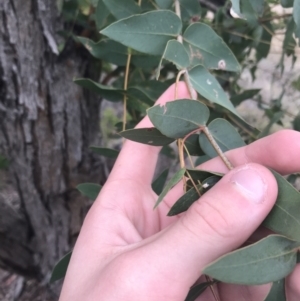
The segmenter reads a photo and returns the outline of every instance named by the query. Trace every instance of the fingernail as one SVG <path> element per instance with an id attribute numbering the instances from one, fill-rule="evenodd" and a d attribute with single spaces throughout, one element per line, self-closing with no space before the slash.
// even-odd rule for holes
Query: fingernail
<path id="1" fill-rule="evenodd" d="M 242 193 L 246 195 L 248 199 L 256 203 L 260 203 L 263 202 L 266 190 L 266 185 L 264 181 L 258 172 L 250 168 L 246 167 L 245 167 L 232 175 L 231 180 Z"/>

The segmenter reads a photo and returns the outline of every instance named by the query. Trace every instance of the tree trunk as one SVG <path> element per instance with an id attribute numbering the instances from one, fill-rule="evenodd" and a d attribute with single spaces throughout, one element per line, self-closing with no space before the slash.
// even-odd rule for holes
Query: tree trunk
<path id="1" fill-rule="evenodd" d="M 102 163 L 88 151 L 88 145 L 99 144 L 99 99 L 92 95 L 83 96 L 82 90 L 72 82 L 73 78 L 87 75 L 89 66 L 73 46 L 59 55 L 58 49 L 59 37 L 55 34 L 64 27 L 58 13 L 55 0 L 0 0 L 0 153 L 9 160 L 9 167 L 0 178 L 0 266 L 23 275 L 47 279 L 56 261 L 70 249 L 79 231 L 87 206 L 85 199 L 78 194 L 75 188 L 77 184 L 87 181 L 99 182 L 103 180 Z"/>

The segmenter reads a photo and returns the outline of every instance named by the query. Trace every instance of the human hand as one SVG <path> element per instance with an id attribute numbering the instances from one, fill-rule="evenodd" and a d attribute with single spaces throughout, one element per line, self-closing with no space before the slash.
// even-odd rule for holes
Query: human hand
<path id="1" fill-rule="evenodd" d="M 203 164 L 200 168 L 227 173 L 222 179 L 185 213 L 174 217 L 166 217 L 171 206 L 182 194 L 182 185 L 175 186 L 160 205 L 153 211 L 157 196 L 150 188 L 160 148 L 144 145 L 130 141 L 126 141 L 111 173 L 85 220 L 73 252 L 59 301 L 91 301 L 95 300 L 150 301 L 183 301 L 192 285 L 197 281 L 203 280 L 202 270 L 207 264 L 242 245 L 260 225 L 273 206 L 277 195 L 277 185 L 273 176 L 265 166 L 284 174 L 300 171 L 300 163 L 298 159 L 300 148 L 300 133 L 289 131 L 281 131 L 244 147 L 225 153 L 235 167 L 230 173 L 218 157 Z M 270 289 L 270 285 L 248 287 L 239 285 L 217 284 L 214 289 L 222 301 L 237 300 L 262 301 Z M 299 266 L 289 277 L 287 288 L 289 301 L 298 301 L 300 297 L 299 279 L 300 271 Z M 173 99 L 175 86 L 171 86 L 157 101 L 162 104 Z M 179 83 L 178 98 L 188 98 L 189 94 L 184 83 Z M 209 301 L 215 299 L 208 288 L 197 300 Z M 151 123 L 147 117 L 137 127 L 150 127 Z M 262 236 L 266 230 L 261 229 L 252 236 L 256 239 Z"/>

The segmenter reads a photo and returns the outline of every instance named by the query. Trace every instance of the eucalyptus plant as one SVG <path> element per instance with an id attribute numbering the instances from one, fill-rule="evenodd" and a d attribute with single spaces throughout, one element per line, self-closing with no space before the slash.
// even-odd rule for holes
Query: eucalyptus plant
<path id="1" fill-rule="evenodd" d="M 168 171 L 164 171 L 153 183 L 152 187 L 158 196 L 154 209 L 160 204 L 170 189 L 180 181 L 183 186 L 183 194 L 174 204 L 167 215 L 172 216 L 185 211 L 222 178 L 223 174 L 196 168 L 197 163 L 219 156 L 229 170 L 234 167 L 226 155 L 226 151 L 245 146 L 245 132 L 250 142 L 262 135 L 259 131 L 247 124 L 234 107 L 240 102 L 257 94 L 260 90 L 250 90 L 230 97 L 231 88 L 223 89 L 229 81 L 235 87 L 236 80 L 243 67 L 240 63 L 245 57 L 245 52 L 250 48 L 256 47 L 257 60 L 265 57 L 268 53 L 272 36 L 274 17 L 270 9 L 271 1 L 255 0 L 232 0 L 231 8 L 240 19 L 232 19 L 228 14 L 228 6 L 223 7 L 215 13 L 215 18 L 213 22 L 206 20 L 206 9 L 200 6 L 197 0 L 138 0 L 94 0 L 90 3 L 93 9 L 92 19 L 100 33 L 98 42 L 79 35 L 73 38 L 85 47 L 93 57 L 107 63 L 106 72 L 111 75 L 117 70 L 118 77 L 109 85 L 87 79 L 76 79 L 75 83 L 97 93 L 110 102 L 123 102 L 124 113 L 120 136 L 137 142 L 155 146 L 167 146 L 175 141 L 178 148 L 179 166 L 178 170 L 165 185 Z M 284 278 L 292 272 L 299 260 L 300 236 L 300 193 L 286 180 L 276 172 L 272 171 L 278 183 L 279 192 L 275 206 L 262 224 L 276 233 L 246 247 L 233 251 L 207 266 L 204 271 L 208 282 L 192 287 L 185 301 L 195 300 L 207 288 L 217 281 L 248 285 L 255 285 L 273 282 L 272 289 L 265 300 L 285 300 Z M 281 0 L 283 7 L 294 7 L 293 14 L 287 17 L 283 22 L 286 27 L 283 55 L 294 55 L 295 38 L 300 36 L 300 0 L 288 1 Z M 180 79 L 184 80 L 190 93 L 190 99 L 178 99 L 175 92 L 174 101 L 162 105 L 154 105 L 154 101 L 171 82 L 177 83 Z M 86 183 L 78 186 L 79 191 L 94 200 L 102 187 L 96 184 Z M 57 265 L 52 275 L 52 282 L 63 277 L 71 255 L 67 254 Z M 92 150 L 100 155 L 116 158 L 119 151 L 93 146 Z M 134 129 L 133 127 L 146 113 L 155 127 Z M 218 32 L 234 26 L 242 34 L 240 39 L 229 31 L 221 37 Z M 250 42 L 245 37 L 246 28 L 256 39 Z M 231 41 L 230 48 L 225 41 Z M 131 123 L 126 119 L 129 113 Z"/>

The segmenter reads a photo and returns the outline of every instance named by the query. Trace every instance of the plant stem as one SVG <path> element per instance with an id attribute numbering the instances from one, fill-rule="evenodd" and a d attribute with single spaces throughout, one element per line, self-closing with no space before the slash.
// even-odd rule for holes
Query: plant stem
<path id="1" fill-rule="evenodd" d="M 180 4 L 179 0 L 175 0 L 175 12 L 177 16 L 181 19 L 181 11 Z M 183 42 L 182 37 L 183 36 L 179 35 L 178 34 L 177 41 L 181 43 Z"/>
<path id="2" fill-rule="evenodd" d="M 178 99 L 178 83 L 180 79 L 180 78 L 182 75 L 183 74 L 187 71 L 185 70 L 186 69 L 182 70 L 177 74 L 175 86 L 175 99 Z"/>
<path id="3" fill-rule="evenodd" d="M 128 83 L 129 72 L 130 66 L 131 57 L 131 53 L 129 53 L 127 59 L 127 61 L 125 73 L 124 86 L 124 90 L 127 91 Z M 123 101 L 123 131 L 126 130 L 126 124 L 127 104 L 127 96 L 128 95 L 124 94 Z"/>
<path id="4" fill-rule="evenodd" d="M 217 153 L 218 155 L 230 171 L 233 167 L 231 163 L 225 155 L 219 146 L 214 138 L 211 134 L 209 130 L 205 125 L 202 129 L 203 133 L 204 132 L 208 139 L 211 144 Z"/>

